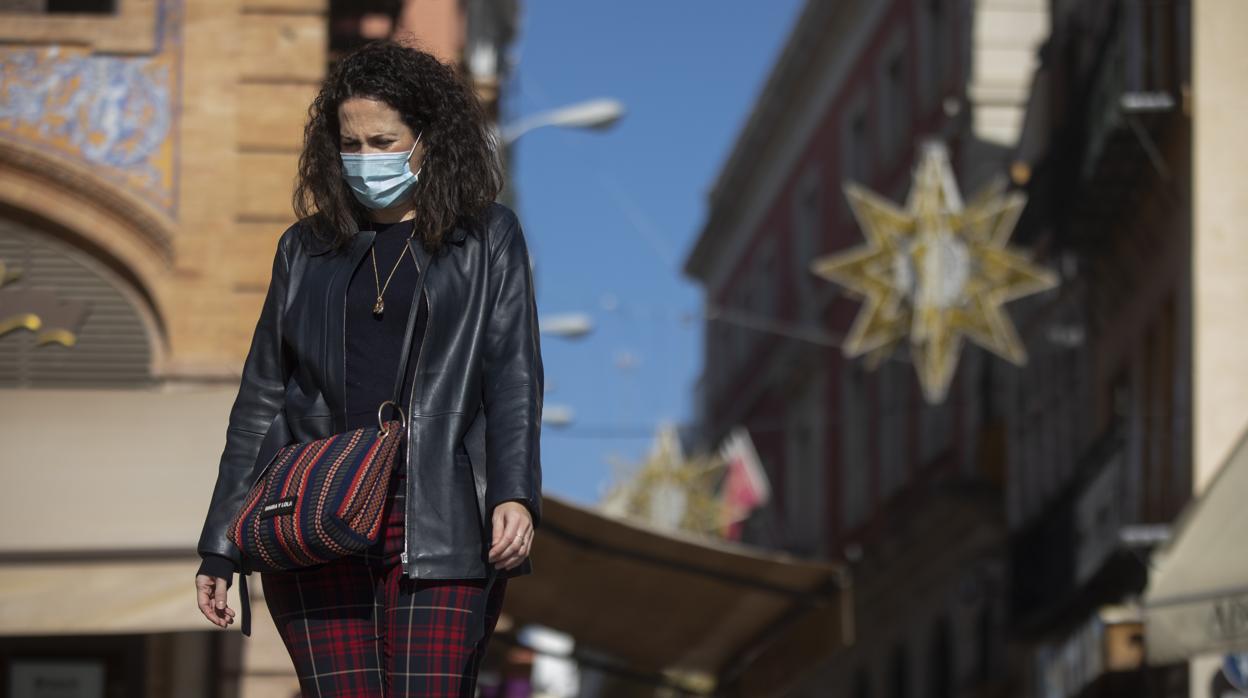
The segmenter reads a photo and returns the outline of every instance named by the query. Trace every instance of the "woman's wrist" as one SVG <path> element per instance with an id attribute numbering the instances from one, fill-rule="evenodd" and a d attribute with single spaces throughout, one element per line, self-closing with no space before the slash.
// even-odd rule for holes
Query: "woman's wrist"
<path id="1" fill-rule="evenodd" d="M 233 561 L 229 558 L 224 556 L 208 553 L 210 554 L 203 554 L 201 564 L 196 574 L 225 578 L 228 587 L 232 586 L 233 575 L 236 570 Z"/>
<path id="2" fill-rule="evenodd" d="M 522 505 L 529 514 L 530 520 L 534 526 L 535 530 L 537 527 L 537 520 L 532 503 L 528 499 L 522 498 L 512 498 L 499 502 L 499 504 L 514 502 Z"/>

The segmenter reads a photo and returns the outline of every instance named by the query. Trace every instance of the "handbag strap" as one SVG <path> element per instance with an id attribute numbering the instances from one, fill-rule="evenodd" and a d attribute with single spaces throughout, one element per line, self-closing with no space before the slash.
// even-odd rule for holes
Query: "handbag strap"
<path id="1" fill-rule="evenodd" d="M 417 285 L 409 311 L 393 392 L 392 402 L 396 405 L 402 406 L 401 397 L 403 384 L 407 373 L 406 369 L 410 357 L 415 325 L 424 290 L 425 281 L 427 270 L 420 269 L 417 262 L 418 272 Z M 405 251 L 410 252 L 410 246 L 412 239 L 409 239 Z M 410 411 L 410 405 L 406 408 Z M 430 260 L 430 264 L 434 263 Z"/>

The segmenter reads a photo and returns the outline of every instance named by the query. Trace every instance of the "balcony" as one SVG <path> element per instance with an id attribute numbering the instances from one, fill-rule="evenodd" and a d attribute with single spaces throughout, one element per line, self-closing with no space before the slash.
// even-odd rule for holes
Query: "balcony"
<path id="1" fill-rule="evenodd" d="M 1150 174 L 1168 182 L 1172 167 L 1165 152 L 1167 131 L 1183 112 L 1183 100 L 1190 73 L 1189 7 L 1186 3 L 1119 0 L 1107 15 L 1107 25 L 1089 71 L 1083 76 L 1076 76 L 1072 84 L 1087 86 L 1086 95 L 1072 102 L 1081 113 L 1071 115 L 1083 125 L 1084 146 L 1078 165 L 1081 189 L 1092 194 L 1083 198 L 1082 207 L 1089 234 L 1105 227 L 1100 222 L 1116 215 L 1140 187 L 1141 178 Z"/>
<path id="2" fill-rule="evenodd" d="M 1164 528 L 1136 526 L 1129 497 L 1128 474 L 1123 439 L 1115 432 L 1106 433 L 1087 453 L 1077 475 L 1065 492 L 1055 498 L 1049 509 L 1024 528 L 1014 533 L 1011 542 L 1011 613 L 1023 635 L 1037 634 L 1077 619 L 1085 618 L 1099 607 L 1141 592 L 1148 580 L 1146 558 L 1143 552 L 1165 536 Z"/>

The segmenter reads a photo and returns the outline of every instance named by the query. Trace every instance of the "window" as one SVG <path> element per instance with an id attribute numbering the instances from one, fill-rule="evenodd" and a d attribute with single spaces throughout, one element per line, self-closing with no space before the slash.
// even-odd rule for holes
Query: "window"
<path id="1" fill-rule="evenodd" d="M 840 167 L 842 183 L 870 184 L 872 154 L 871 149 L 872 141 L 868 116 L 868 103 L 865 95 L 859 95 L 851 101 L 845 112 L 841 135 L 841 162 Z M 839 199 L 842 203 L 841 211 L 843 219 L 849 221 L 852 217 L 852 212 L 843 194 Z"/>
<path id="2" fill-rule="evenodd" d="M 877 448 L 880 458 L 880 494 L 882 499 L 888 497 L 903 486 L 906 476 L 908 433 L 908 421 L 910 394 L 909 364 L 897 359 L 887 359 L 878 367 L 878 385 L 876 430 Z"/>
<path id="3" fill-rule="evenodd" d="M 821 442 L 822 400 L 825 393 L 823 375 L 820 371 L 813 376 L 803 376 L 790 400 L 786 422 L 786 523 L 788 538 L 794 552 L 809 554 L 818 553 L 824 527 L 822 513 L 825 509 L 823 496 L 825 464 Z"/>
<path id="4" fill-rule="evenodd" d="M 868 405 L 866 398 L 864 370 L 858 360 L 841 358 L 841 365 L 840 415 L 841 465 L 842 480 L 841 491 L 842 529 L 850 530 L 864 522 L 870 512 L 869 485 L 870 461 L 868 449 Z"/>
<path id="5" fill-rule="evenodd" d="M 739 286 L 728 286 L 713 302 L 718 314 L 711 322 L 713 343 L 708 349 L 708 354 L 714 354 L 715 377 L 715 394 L 730 381 L 737 362 L 738 352 L 738 336 L 741 330 L 740 326 L 731 321 L 728 316 L 737 310 Z"/>
<path id="6" fill-rule="evenodd" d="M 43 14 L 111 14 L 115 12 L 115 0 L 0 0 L 0 12 Z"/>
<path id="7" fill-rule="evenodd" d="M 856 181 L 863 182 L 867 181 L 871 175 L 870 148 L 870 134 L 866 110 L 865 108 L 856 114 L 851 124 L 851 174 Z"/>
<path id="8" fill-rule="evenodd" d="M 812 274 L 809 267 L 812 260 L 823 251 L 823 228 L 821 176 L 817 168 L 812 166 L 803 173 L 794 192 L 792 205 L 793 233 L 793 252 L 794 272 L 799 318 L 808 322 L 813 321 L 818 315 L 816 294 L 821 285 L 821 280 Z"/>
<path id="9" fill-rule="evenodd" d="M 934 405 L 927 403 L 925 399 L 921 404 L 919 414 L 920 423 L 919 444 L 919 467 L 925 466 L 952 447 L 955 425 L 953 404 L 948 398 L 944 402 Z"/>
<path id="10" fill-rule="evenodd" d="M 729 370 L 736 371 L 753 353 L 764 334 L 753 326 L 754 321 L 771 317 L 776 313 L 776 286 L 778 282 L 776 240 L 772 234 L 762 239 L 752 253 L 741 264 L 732 287 L 725 295 L 724 310 L 733 318 L 727 321 L 731 328 Z"/>
<path id="11" fill-rule="evenodd" d="M 948 85 L 952 75 L 954 38 L 953 3 L 949 0 L 917 0 L 919 7 L 919 49 L 919 90 L 922 107 L 926 109 L 933 107 Z"/>
<path id="12" fill-rule="evenodd" d="M 864 668 L 860 668 L 855 671 L 853 683 L 852 694 L 852 698 L 871 698 L 872 694 L 870 676 Z"/>
<path id="13" fill-rule="evenodd" d="M 948 618 L 942 617 L 933 626 L 929 656 L 929 674 L 927 683 L 929 687 L 928 695 L 932 698 L 952 698 L 954 691 L 954 650 L 951 624 Z"/>
<path id="14" fill-rule="evenodd" d="M 1022 418 L 1023 410 L 1020 397 L 1025 392 L 1021 385 L 1021 370 L 1005 370 L 997 364 L 985 361 L 984 370 L 988 373 L 990 381 L 999 386 L 1002 410 L 1006 421 L 1006 462 L 1005 471 L 1010 475 L 1005 480 L 1008 492 L 1007 518 L 1011 527 L 1017 527 L 1029 517 L 1030 493 L 1035 490 L 1030 480 L 1031 474 L 1024 456 L 1024 437 L 1026 430 L 1026 421 Z"/>
<path id="15" fill-rule="evenodd" d="M 986 681 L 996 674 L 994 670 L 996 663 L 996 651 L 995 620 L 992 607 L 986 602 L 978 611 L 976 619 L 976 676 L 981 681 Z"/>
<path id="16" fill-rule="evenodd" d="M 752 331 L 739 322 L 734 322 L 731 326 L 731 343 L 733 348 L 731 370 L 735 372 L 742 364 L 747 357 Z M 752 297 L 747 276 L 735 289 L 734 300 L 729 306 L 730 310 L 739 317 L 743 314 L 748 313 L 752 307 Z"/>
<path id="17" fill-rule="evenodd" d="M 154 0 L 123 2 L 116 0 L 0 0 L 0 42 L 21 44 L 29 41 L 31 36 L 38 35 L 40 45 L 69 44 L 90 54 L 131 55 L 150 55 L 153 50 L 161 50 L 159 21 L 161 13 L 154 11 Z"/>
<path id="18" fill-rule="evenodd" d="M 706 345 L 705 349 L 706 365 L 706 372 L 711 395 L 717 395 L 719 388 L 727 378 L 728 364 L 728 325 L 721 319 L 715 318 L 709 320 L 706 324 Z"/>
<path id="19" fill-rule="evenodd" d="M 774 316 L 777 307 L 776 298 L 776 286 L 779 281 L 779 276 L 776 272 L 776 242 L 774 234 L 769 234 L 759 245 L 756 258 L 749 273 L 750 284 L 754 292 L 756 305 L 751 307 L 750 311 L 754 314 L 766 317 Z"/>
<path id="20" fill-rule="evenodd" d="M 889 663 L 888 680 L 890 698 L 909 698 L 910 694 L 909 664 L 907 653 L 904 646 L 898 645 L 893 648 Z"/>
<path id="21" fill-rule="evenodd" d="M 1127 91 L 1168 93 L 1174 95 L 1180 87 L 1181 69 L 1179 52 L 1183 47 L 1182 31 L 1187 29 L 1187 15 L 1190 11 L 1189 3 L 1169 2 L 1133 2 L 1123 6 L 1124 59 L 1123 64 Z"/>
<path id="22" fill-rule="evenodd" d="M 978 443 L 983 425 L 981 421 L 984 415 L 992 413 L 992 392 L 986 388 L 985 373 L 982 350 L 968 345 L 963 352 L 956 378 L 961 383 L 960 401 L 950 405 L 950 421 L 956 421 L 956 414 L 961 413 L 960 449 L 960 471 L 965 475 L 979 474 L 992 477 L 993 469 L 981 469 L 979 462 L 980 454 Z M 999 435 L 993 428 L 994 439 Z M 998 461 L 995 454 L 992 461 Z"/>
<path id="23" fill-rule="evenodd" d="M 115 0 L 47 0 L 47 13 L 76 13 L 107 14 L 115 11 Z"/>
<path id="24" fill-rule="evenodd" d="M 917 17 L 918 25 L 917 29 L 919 65 L 917 79 L 920 105 L 925 109 L 931 107 L 940 91 L 939 78 L 939 47 L 941 43 L 936 28 L 941 4 L 934 0 L 915 0 L 918 6 Z"/>
<path id="25" fill-rule="evenodd" d="M 401 3 L 384 0 L 328 0 L 328 40 L 329 56 L 331 65 L 348 52 L 362 45 L 371 39 L 384 38 L 392 33 L 398 22 L 401 9 Z"/>
<path id="26" fill-rule="evenodd" d="M 896 34 L 885 54 L 881 65 L 879 81 L 880 119 L 881 127 L 877 133 L 879 140 L 879 149 L 885 161 L 890 161 L 904 150 L 910 135 L 911 108 L 908 96 L 907 56 L 902 34 Z"/>

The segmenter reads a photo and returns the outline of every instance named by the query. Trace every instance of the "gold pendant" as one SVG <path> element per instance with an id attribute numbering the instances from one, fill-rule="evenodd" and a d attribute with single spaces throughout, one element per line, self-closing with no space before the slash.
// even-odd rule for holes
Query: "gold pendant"
<path id="1" fill-rule="evenodd" d="M 373 314 L 377 316 L 381 316 L 384 311 L 384 303 L 382 297 L 379 296 L 372 310 Z"/>

